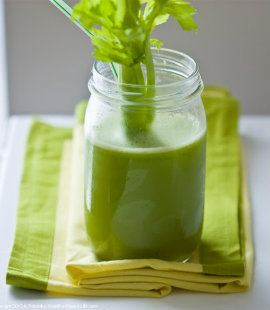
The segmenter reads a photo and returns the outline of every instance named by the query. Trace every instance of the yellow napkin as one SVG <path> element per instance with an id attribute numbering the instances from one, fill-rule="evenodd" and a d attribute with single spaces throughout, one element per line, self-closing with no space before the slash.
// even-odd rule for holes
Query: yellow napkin
<path id="1" fill-rule="evenodd" d="M 51 267 L 47 290 L 53 292 L 82 295 L 107 296 L 132 296 L 161 297 L 170 293 L 173 287 L 198 291 L 220 293 L 238 292 L 246 290 L 250 286 L 252 263 L 252 248 L 250 228 L 249 206 L 247 196 L 246 183 L 242 181 L 241 210 L 243 229 L 246 266 L 244 276 L 220 276 L 204 274 L 201 264 L 194 258 L 193 262 L 183 263 L 151 259 L 110 261 L 106 262 L 97 262 L 86 235 L 86 230 L 84 221 L 83 198 L 83 127 L 79 125 L 74 129 L 73 141 L 65 144 L 61 172 L 58 204 L 56 218 L 56 226 Z"/>

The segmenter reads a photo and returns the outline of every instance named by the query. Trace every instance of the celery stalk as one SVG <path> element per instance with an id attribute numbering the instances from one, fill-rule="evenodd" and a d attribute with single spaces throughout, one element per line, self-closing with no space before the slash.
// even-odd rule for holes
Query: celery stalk
<path id="1" fill-rule="evenodd" d="M 144 130 L 148 130 L 154 118 L 154 107 L 155 85 L 155 73 L 153 60 L 150 47 L 150 42 L 157 47 L 161 46 L 162 42 L 156 39 L 152 39 L 151 35 L 154 28 L 166 22 L 170 16 L 176 19 L 184 31 L 198 30 L 193 17 L 197 10 L 190 3 L 184 0 L 92 0 L 81 0 L 73 7 L 72 17 L 73 21 L 80 24 L 83 28 L 91 34 L 91 38 L 94 49 L 94 57 L 105 62 L 118 63 L 120 67 L 119 72 L 119 81 L 126 84 L 132 84 L 136 86 L 130 87 L 124 84 L 122 87 L 124 99 L 130 103 L 122 107 L 123 113 L 123 119 L 127 132 L 131 132 Z M 146 69 L 146 82 L 145 80 L 141 65 L 144 64 Z M 132 102 L 137 102 L 132 108 Z"/>
<path id="2" fill-rule="evenodd" d="M 155 91 L 154 87 L 155 79 L 155 74 L 153 61 L 151 51 L 149 45 L 149 54 L 145 62 L 147 77 L 145 82 L 141 64 L 137 64 L 133 66 L 129 66 L 121 65 L 119 71 L 119 82 L 125 84 L 129 84 L 130 86 L 126 85 L 122 85 L 122 89 L 124 92 L 124 100 L 132 102 L 137 104 L 133 106 L 130 104 L 125 105 L 122 107 L 123 115 L 123 122 L 127 133 L 131 134 L 135 132 L 147 130 L 151 124 L 154 118 L 154 114 L 153 101 L 149 99 L 154 96 Z"/>

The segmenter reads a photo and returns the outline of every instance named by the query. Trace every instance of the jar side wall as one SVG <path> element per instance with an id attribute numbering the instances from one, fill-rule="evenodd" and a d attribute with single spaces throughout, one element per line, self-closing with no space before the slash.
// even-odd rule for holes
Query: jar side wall
<path id="1" fill-rule="evenodd" d="M 128 109 L 130 119 L 134 115 L 136 120 L 138 110 L 145 109 L 145 105 L 134 101 L 128 102 L 123 99 L 123 94 L 118 86 L 101 77 L 101 89 L 96 85 L 95 76 L 90 86 L 91 94 L 85 117 L 85 138 L 86 142 L 85 155 L 85 214 L 87 231 L 97 258 L 103 260 L 138 258 L 152 258 L 183 261 L 189 258 L 199 245 L 202 228 L 204 201 L 205 171 L 206 127 L 205 113 L 200 95 L 203 86 L 199 74 L 195 69 L 193 76 L 181 83 L 171 67 L 171 71 L 160 70 L 158 76 L 163 78 L 158 81 L 156 95 L 150 106 L 155 113 L 150 125 L 146 130 L 138 126 L 133 132 L 127 132 L 126 119 L 122 109 Z M 164 53 L 171 64 L 174 60 L 174 52 L 161 51 L 160 55 Z M 187 61 L 183 66 L 188 65 L 188 57 L 179 55 Z M 170 82 L 170 87 L 166 86 L 165 80 Z"/>
<path id="2" fill-rule="evenodd" d="M 193 97 L 188 104 L 172 111 L 171 109 L 167 110 L 157 110 L 153 121 L 148 133 L 139 130 L 133 137 L 131 142 L 127 137 L 125 131 L 125 121 L 120 109 L 115 108 L 102 101 L 100 97 L 96 97 L 91 95 L 86 113 L 85 124 L 85 137 L 93 142 L 91 143 L 99 144 L 111 148 L 129 149 L 135 152 L 141 149 L 152 151 L 156 149 L 160 151 L 162 149 L 167 150 L 189 144 L 193 141 L 200 138 L 206 132 L 206 122 L 204 109 L 201 99 L 199 95 Z"/>
<path id="3" fill-rule="evenodd" d="M 173 112 L 169 111 L 158 111 L 151 128 L 151 135 L 147 137 L 145 132 L 140 136 L 134 137 L 134 145 L 125 139 L 125 133 L 119 117 L 120 113 L 92 96 L 86 114 L 85 123 L 86 137 L 85 166 L 85 214 L 87 231 L 97 258 L 101 260 L 145 258 L 153 258 L 180 261 L 186 261 L 197 248 L 200 240 L 203 220 L 205 172 L 205 149 L 206 145 L 205 128 L 205 115 L 200 96 L 193 98 L 193 102 Z"/>

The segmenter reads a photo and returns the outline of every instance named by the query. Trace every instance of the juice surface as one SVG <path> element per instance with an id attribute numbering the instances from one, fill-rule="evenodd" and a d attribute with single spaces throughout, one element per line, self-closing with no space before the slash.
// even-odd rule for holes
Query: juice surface
<path id="1" fill-rule="evenodd" d="M 177 147 L 138 147 L 134 146 L 128 147 L 113 147 L 103 144 L 99 144 L 89 138 L 86 143 L 85 204 L 85 212 L 87 231 L 98 259 L 103 260 L 138 258 L 157 258 L 183 261 L 189 258 L 198 245 L 200 239 L 203 217 L 205 166 L 205 133 L 202 133 L 188 143 L 182 144 Z M 146 145 L 157 143 L 151 135 Z M 187 125 L 184 135 L 192 135 Z M 136 144 L 142 144 L 139 137 Z"/>

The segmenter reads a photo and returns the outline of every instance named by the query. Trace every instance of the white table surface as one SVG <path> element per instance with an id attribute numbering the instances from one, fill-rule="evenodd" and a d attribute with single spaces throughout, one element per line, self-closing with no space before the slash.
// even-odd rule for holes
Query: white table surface
<path id="1" fill-rule="evenodd" d="M 252 289 L 244 293 L 221 295 L 198 293 L 176 290 L 169 296 L 161 299 L 101 297 L 97 298 L 89 297 L 49 297 L 45 293 L 10 287 L 5 284 L 5 275 L 14 235 L 16 210 L 20 178 L 23 160 L 23 152 L 28 128 L 31 121 L 31 116 L 15 117 L 10 120 L 4 152 L 4 160 L 2 172 L 0 179 L 0 309 L 108 309 L 113 310 L 136 309 L 189 309 L 226 310 L 230 309 L 245 310 L 270 310 L 270 186 L 270 117 L 242 117 L 240 124 L 240 130 L 247 160 L 248 173 L 253 216 L 253 227 L 256 258 L 255 263 L 255 274 Z M 56 124 L 72 124 L 72 117 L 49 117 L 45 119 Z"/>

